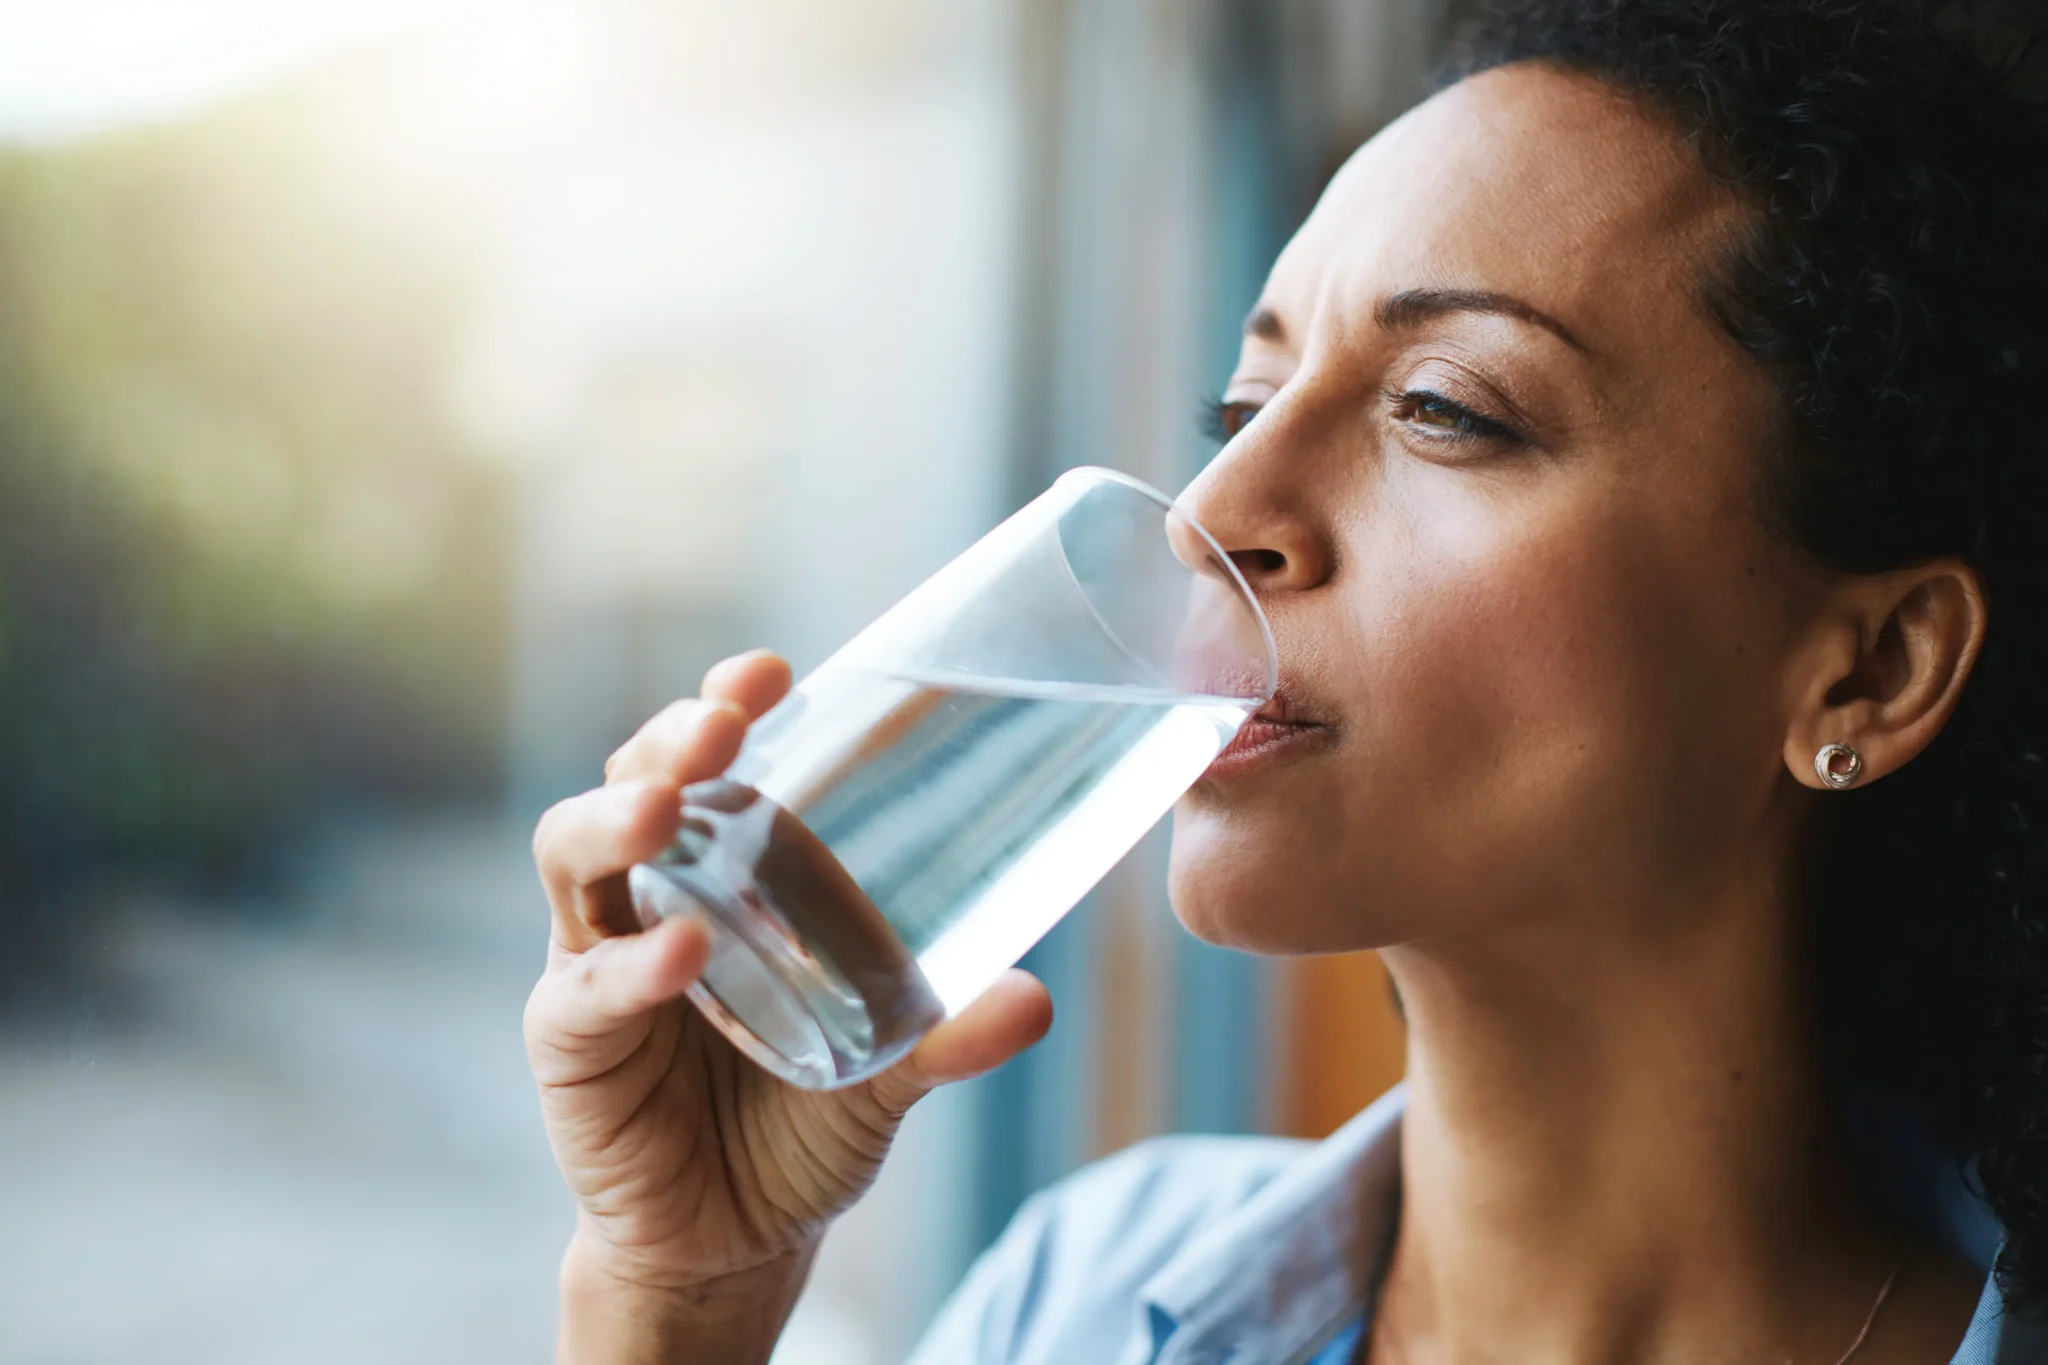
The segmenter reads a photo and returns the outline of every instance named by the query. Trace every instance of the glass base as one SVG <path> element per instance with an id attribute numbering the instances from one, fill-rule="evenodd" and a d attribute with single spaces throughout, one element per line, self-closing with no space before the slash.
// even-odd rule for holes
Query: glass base
<path id="1" fill-rule="evenodd" d="M 700 862 L 635 865 L 628 875 L 632 900 L 644 923 L 679 913 L 699 919 L 710 931 L 711 953 L 701 977 L 686 993 L 701 1013 L 750 1059 L 795 1086 L 827 1090 L 856 1083 L 900 1060 L 944 1013 L 913 964 L 878 972 L 876 963 L 837 964 L 807 949 L 789 928 L 788 917 L 762 901 L 756 889 L 736 890 Z"/>

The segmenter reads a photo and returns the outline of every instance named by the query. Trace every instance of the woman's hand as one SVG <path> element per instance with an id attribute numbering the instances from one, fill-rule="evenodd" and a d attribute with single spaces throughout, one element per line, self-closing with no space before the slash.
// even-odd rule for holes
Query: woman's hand
<path id="1" fill-rule="evenodd" d="M 723 661 L 705 678 L 701 699 L 675 703 L 646 724 L 606 765 L 604 786 L 551 808 L 535 832 L 535 858 L 553 910 L 547 966 L 526 1007 L 525 1038 L 555 1156 L 580 1205 L 578 1228 L 565 1264 L 562 1360 L 654 1360 L 667 1343 L 692 1343 L 704 1360 L 766 1359 L 824 1227 L 869 1185 L 907 1108 L 935 1085 L 987 1071 L 1038 1039 L 1050 1024 L 1050 999 L 1036 980 L 1014 971 L 959 1017 L 939 1025 L 902 1063 L 865 1083 L 829 1093 L 797 1090 L 745 1059 L 680 998 L 704 965 L 708 940 L 698 924 L 679 917 L 639 933 L 624 873 L 664 848 L 680 822 L 680 786 L 719 775 L 735 757 L 747 726 L 788 691 L 789 666 L 767 652 Z"/>

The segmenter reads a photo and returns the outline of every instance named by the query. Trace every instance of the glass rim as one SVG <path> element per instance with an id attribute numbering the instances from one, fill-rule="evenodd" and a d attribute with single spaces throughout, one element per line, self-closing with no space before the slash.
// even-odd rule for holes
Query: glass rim
<path id="1" fill-rule="evenodd" d="M 1279 678 L 1276 644 L 1267 618 L 1255 594 L 1230 556 L 1198 520 L 1179 506 L 1178 502 L 1143 480 L 1118 469 L 1096 465 L 1082 465 L 1063 470 L 1055 480 L 1055 485 L 1082 478 L 1121 485 L 1148 499 L 1168 515 L 1195 532 L 1214 554 L 1216 561 L 1228 575 L 1244 605 L 1248 607 L 1258 628 L 1265 653 L 1265 676 L 1257 699 L 1262 706 L 1276 694 Z"/>

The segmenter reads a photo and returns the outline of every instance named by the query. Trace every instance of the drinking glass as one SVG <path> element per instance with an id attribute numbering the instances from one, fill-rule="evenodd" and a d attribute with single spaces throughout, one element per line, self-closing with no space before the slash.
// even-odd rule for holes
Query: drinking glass
<path id="1" fill-rule="evenodd" d="M 1112 470 L 1072 470 L 860 632 L 754 724 L 727 774 L 683 789 L 681 828 L 668 850 L 628 874 L 632 899 L 645 926 L 671 913 L 698 916 L 710 929 L 711 953 L 689 998 L 744 1054 L 797 1086 L 825 1089 L 867 1078 L 901 1057 L 930 1026 L 964 1008 L 1062 918 L 1194 782 L 1276 685 L 1275 649 L 1265 618 L 1237 568 L 1206 532 L 1158 491 Z"/>

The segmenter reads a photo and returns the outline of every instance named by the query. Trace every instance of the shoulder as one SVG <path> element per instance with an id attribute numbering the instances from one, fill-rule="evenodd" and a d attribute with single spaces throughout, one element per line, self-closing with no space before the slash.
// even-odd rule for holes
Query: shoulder
<path id="1" fill-rule="evenodd" d="M 1129 1284 L 1134 1291 L 1193 1234 L 1243 1205 L 1311 1144 L 1288 1139 L 1176 1136 L 1150 1139 L 1088 1166 L 1032 1197 L 999 1244 L 1021 1241 L 1051 1270 Z"/>
<path id="2" fill-rule="evenodd" d="M 1312 1144 L 1288 1139 L 1176 1136 L 1150 1139 L 1084 1168 L 1027 1200 L 998 1241 L 981 1256 L 939 1316 L 914 1359 L 916 1364 L 967 1361 L 1039 1362 L 1101 1357 L 1105 1346 L 1123 1342 L 1135 1329 L 1138 1297 L 1143 1287 L 1192 1236 L 1241 1207 Z"/>

